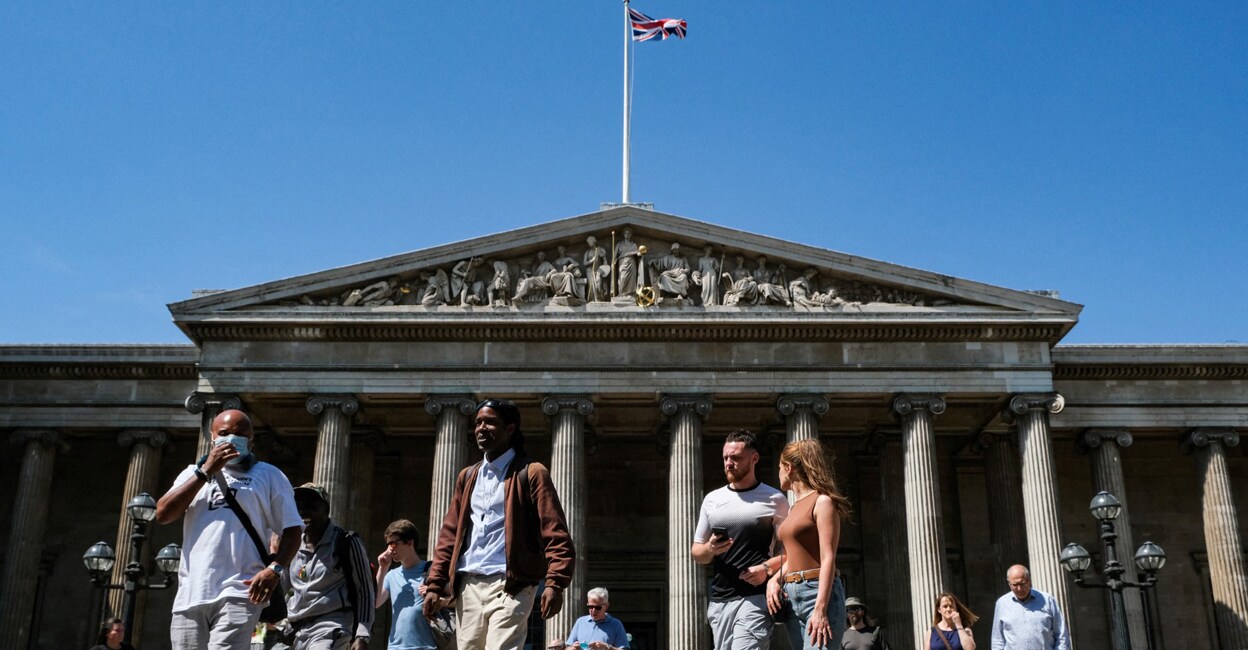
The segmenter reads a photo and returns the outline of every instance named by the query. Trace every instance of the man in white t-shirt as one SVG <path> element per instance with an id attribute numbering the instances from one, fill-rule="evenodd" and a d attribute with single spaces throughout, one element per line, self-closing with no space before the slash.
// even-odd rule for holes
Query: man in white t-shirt
<path id="1" fill-rule="evenodd" d="M 702 504 L 691 550 L 692 558 L 700 564 L 712 564 L 712 573 L 708 609 L 715 650 L 767 650 L 774 623 L 766 605 L 766 579 L 780 569 L 782 558 L 772 553 L 776 544 L 775 532 L 788 514 L 789 504 L 782 492 L 757 480 L 755 466 L 759 460 L 756 438 L 749 431 L 739 430 L 728 435 L 723 448 L 723 468 L 729 484 L 706 495 Z"/>
<path id="2" fill-rule="evenodd" d="M 246 650 L 262 609 L 281 582 L 281 576 L 299 548 L 303 521 L 296 510 L 291 483 L 280 470 L 251 456 L 249 446 L 253 435 L 251 421 L 242 411 L 228 410 L 215 417 L 211 425 L 213 447 L 207 455 L 181 472 L 170 490 L 158 500 L 156 520 L 165 525 L 183 517 L 183 550 L 170 630 L 173 650 L 231 649 Z M 280 533 L 279 547 L 273 561 L 261 554 L 238 516 L 228 505 L 218 486 L 217 473 L 248 517 L 261 539 L 267 541 L 272 534 Z"/>

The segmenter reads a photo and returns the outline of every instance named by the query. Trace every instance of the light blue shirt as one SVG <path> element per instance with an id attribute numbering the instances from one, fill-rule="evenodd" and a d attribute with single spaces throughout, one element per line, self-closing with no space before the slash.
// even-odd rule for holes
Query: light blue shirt
<path id="1" fill-rule="evenodd" d="M 436 650 L 436 643 L 428 621 L 424 616 L 422 610 L 424 599 L 419 590 L 421 584 L 423 583 L 428 562 L 420 562 L 410 568 L 405 568 L 401 565 L 394 567 L 383 578 L 383 588 L 388 592 L 392 608 L 392 620 L 388 641 L 388 650 Z"/>
<path id="2" fill-rule="evenodd" d="M 493 461 L 483 460 L 478 470 L 470 500 L 472 529 L 468 542 L 461 555 L 457 569 L 458 573 L 469 573 L 485 576 L 503 575 L 506 571 L 505 536 L 505 493 L 504 478 L 509 465 L 516 455 L 514 448 L 508 450 Z"/>
<path id="3" fill-rule="evenodd" d="M 605 642 L 616 648 L 625 648 L 629 647 L 627 635 L 622 622 L 606 613 L 602 622 L 596 622 L 588 615 L 580 617 L 576 622 L 566 641 L 566 645 L 572 645 L 597 641 Z"/>
<path id="4" fill-rule="evenodd" d="M 995 606 L 991 640 L 991 650 L 1070 650 L 1070 637 L 1061 611 L 1057 603 L 1050 595 L 1033 588 L 1025 601 L 1020 601 L 1010 592 L 1000 597 Z"/>

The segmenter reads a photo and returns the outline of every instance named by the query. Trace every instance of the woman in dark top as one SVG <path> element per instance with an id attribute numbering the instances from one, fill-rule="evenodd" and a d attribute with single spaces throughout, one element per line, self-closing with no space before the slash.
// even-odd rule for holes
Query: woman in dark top
<path id="1" fill-rule="evenodd" d="M 953 594 L 948 592 L 942 592 L 937 597 L 930 637 L 929 650 L 976 650 L 976 645 L 970 628 L 979 618 Z"/>
<path id="2" fill-rule="evenodd" d="M 844 587 L 836 568 L 836 555 L 842 520 L 848 517 L 851 509 L 848 499 L 843 496 L 835 483 L 830 461 L 818 440 L 804 440 L 790 443 L 783 448 L 780 460 L 780 488 L 793 493 L 795 499 L 788 515 L 778 529 L 777 536 L 784 543 L 785 555 L 783 567 L 767 585 L 768 607 L 773 614 L 782 607 L 781 589 L 792 605 L 793 615 L 789 620 L 790 637 L 794 643 L 800 638 L 804 650 L 816 648 L 840 648 L 846 620 Z"/>
<path id="3" fill-rule="evenodd" d="M 115 618 L 110 618 L 102 621 L 97 637 L 97 645 L 93 646 L 90 650 L 134 650 L 133 646 L 123 642 L 125 631 L 125 627 L 121 619 Z"/>

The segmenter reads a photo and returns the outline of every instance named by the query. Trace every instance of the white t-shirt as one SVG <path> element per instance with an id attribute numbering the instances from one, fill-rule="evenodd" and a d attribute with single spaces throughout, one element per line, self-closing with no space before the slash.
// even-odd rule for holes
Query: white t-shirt
<path id="1" fill-rule="evenodd" d="M 179 584 L 172 611 L 179 612 L 224 598 L 246 598 L 248 588 L 242 581 L 252 577 L 267 565 L 267 560 L 260 555 L 235 512 L 230 509 L 214 480 L 201 486 L 184 515 L 182 558 L 178 576 Z M 279 533 L 288 527 L 303 526 L 295 505 L 292 485 L 282 472 L 270 464 L 258 461 L 246 472 L 227 465 L 223 472 L 227 484 L 266 545 L 272 533 Z M 174 481 L 175 486 L 190 480 L 199 482 L 194 473 L 195 465 L 188 465 Z"/>
<path id="2" fill-rule="evenodd" d="M 747 490 L 736 490 L 726 485 L 707 494 L 703 501 L 693 539 L 694 543 L 705 543 L 712 537 L 712 527 L 724 527 L 733 544 L 726 553 L 715 556 L 712 562 L 711 600 L 720 602 L 742 597 L 765 593 L 766 585 L 752 585 L 739 578 L 739 574 L 748 567 L 760 564 L 772 556 L 776 546 L 775 532 L 788 514 L 790 505 L 782 492 L 761 482 Z"/>

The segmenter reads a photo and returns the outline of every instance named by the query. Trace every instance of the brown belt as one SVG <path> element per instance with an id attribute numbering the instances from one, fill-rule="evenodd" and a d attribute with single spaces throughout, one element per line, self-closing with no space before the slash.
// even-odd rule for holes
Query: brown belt
<path id="1" fill-rule="evenodd" d="M 784 579 L 784 583 L 791 583 L 802 582 L 810 580 L 817 580 L 819 576 L 820 568 L 809 569 L 809 570 L 786 573 Z"/>

